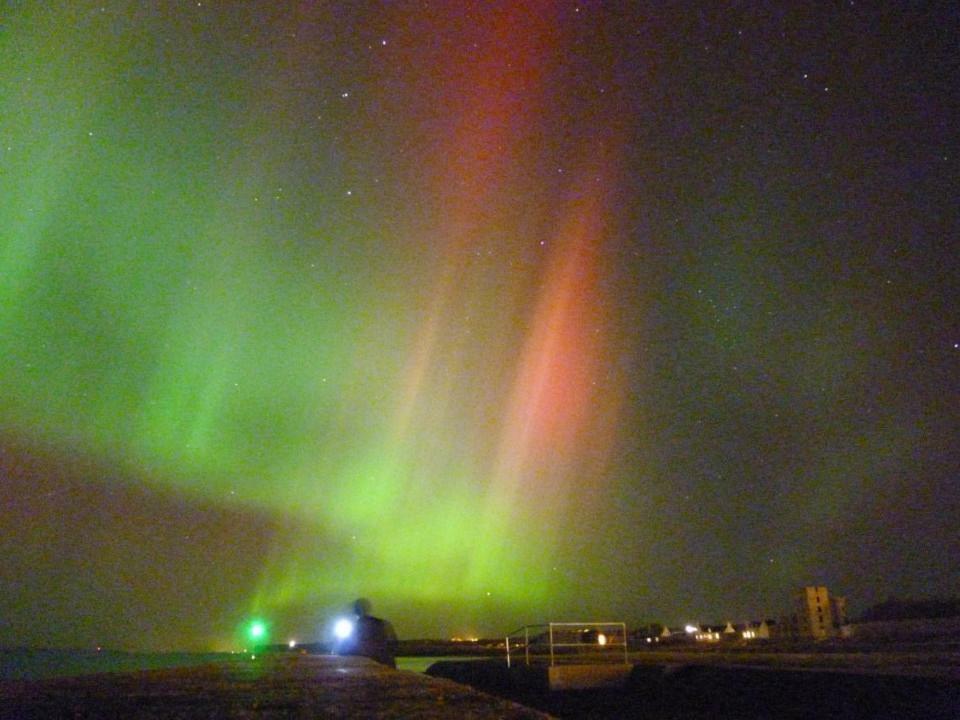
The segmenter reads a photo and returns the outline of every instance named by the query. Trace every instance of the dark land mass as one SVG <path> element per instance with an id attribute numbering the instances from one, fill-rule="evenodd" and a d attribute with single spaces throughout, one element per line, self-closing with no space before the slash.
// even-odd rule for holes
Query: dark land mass
<path id="1" fill-rule="evenodd" d="M 547 720 L 548 715 L 458 683 L 414 673 L 394 670 L 365 658 L 300 655 L 292 653 L 260 656 L 254 661 L 247 655 L 228 661 L 186 668 L 100 674 L 26 682 L 0 682 L 0 719 L 23 720 L 118 718 L 151 719 L 250 718 L 275 720 L 290 718 L 422 718 L 426 720 Z"/>
<path id="2" fill-rule="evenodd" d="M 861 673 L 835 670 L 804 670 L 743 666 L 636 664 L 623 687 L 593 690 L 551 691 L 546 688 L 545 670 L 509 670 L 502 661 L 442 661 L 429 668 L 427 674 L 455 680 L 564 718 L 671 720 L 740 720 L 821 718 L 846 718 L 878 720 L 931 719 L 955 720 L 960 717 L 960 687 L 955 678 Z"/>

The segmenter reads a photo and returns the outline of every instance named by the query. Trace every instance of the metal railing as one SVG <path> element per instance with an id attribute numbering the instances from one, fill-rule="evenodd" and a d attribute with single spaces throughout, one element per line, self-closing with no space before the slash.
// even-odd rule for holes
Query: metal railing
<path id="1" fill-rule="evenodd" d="M 517 658 L 522 654 L 523 663 L 527 666 L 548 664 L 552 666 L 562 664 L 628 663 L 627 632 L 625 622 L 563 622 L 531 625 L 524 626 L 506 635 L 506 651 L 508 668 L 521 661 Z"/>

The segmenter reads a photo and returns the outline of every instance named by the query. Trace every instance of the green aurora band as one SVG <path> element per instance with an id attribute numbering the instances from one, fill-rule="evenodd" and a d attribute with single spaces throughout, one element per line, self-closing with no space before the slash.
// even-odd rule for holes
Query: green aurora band
<path id="1" fill-rule="evenodd" d="M 0 378 L 0 427 L 45 446 L 90 456 L 188 500 L 271 513 L 300 527 L 298 540 L 269 549 L 257 586 L 246 590 L 248 612 L 279 618 L 290 608 L 323 607 L 366 593 L 388 612 L 404 605 L 457 608 L 462 630 L 503 631 L 497 622 L 538 620 L 565 591 L 554 570 L 554 552 L 571 492 L 602 458 L 602 404 L 590 396 L 589 372 L 601 328 L 589 259 L 602 210 L 591 199 L 539 204 L 522 212 L 502 198 L 536 191 L 537 179 L 510 177 L 507 161 L 467 178 L 463 189 L 444 189 L 449 154 L 482 164 L 489 144 L 522 161 L 532 120 L 511 118 L 511 82 L 535 82 L 547 40 L 535 15 L 518 17 L 512 34 L 532 33 L 505 59 L 496 47 L 477 72 L 500 72 L 508 61 L 527 70 L 475 99 L 507 124 L 490 133 L 465 121 L 441 145 L 393 167 L 379 160 L 404 133 L 417 140 L 418 128 L 381 127 L 372 109 L 355 119 L 335 83 L 320 80 L 305 99 L 295 88 L 311 57 L 246 51 L 239 23 L 190 20 L 173 11 L 110 10 L 107 17 L 85 2 L 24 7 L 3 32 L 0 82 L 3 172 L 0 215 L 0 338 L 5 363 Z M 518 262 L 486 264 L 474 247 L 492 245 Z M 327 115 L 307 131 L 300 126 L 312 102 Z M 487 187 L 486 172 L 504 172 L 503 187 Z M 469 92 L 462 87 L 437 81 L 445 94 Z M 365 125 L 370 138 L 350 141 Z"/>

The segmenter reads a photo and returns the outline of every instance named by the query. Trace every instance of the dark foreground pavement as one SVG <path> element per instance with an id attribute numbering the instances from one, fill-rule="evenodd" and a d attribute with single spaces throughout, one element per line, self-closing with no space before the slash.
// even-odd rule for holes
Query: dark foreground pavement
<path id="1" fill-rule="evenodd" d="M 477 720 L 500 718 L 515 720 L 541 720 L 550 716 L 454 682 L 410 672 L 392 670 L 366 659 L 302 655 L 273 655 L 252 660 L 247 656 L 226 662 L 187 668 L 95 675 L 28 682 L 0 682 L 0 718 L 32 719 L 65 718 L 175 718 L 179 719 L 236 718 L 274 719 L 287 718 L 407 718 Z"/>
<path id="2" fill-rule="evenodd" d="M 834 670 L 809 670 L 762 668 L 743 666 L 677 665 L 668 666 L 636 665 L 621 687 L 591 690 L 549 691 L 544 671 L 506 668 L 505 663 L 491 660 L 468 662 L 443 661 L 432 665 L 428 674 L 455 680 L 545 711 L 560 718 L 606 720 L 835 720 L 960 720 L 960 685 L 955 678 L 842 672 Z"/>

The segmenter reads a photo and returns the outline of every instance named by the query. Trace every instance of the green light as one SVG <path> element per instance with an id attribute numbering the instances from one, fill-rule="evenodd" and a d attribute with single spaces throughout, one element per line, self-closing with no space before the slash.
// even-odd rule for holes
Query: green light
<path id="1" fill-rule="evenodd" d="M 117 470 L 108 482 L 146 484 L 203 517 L 234 518 L 239 527 L 216 552 L 225 576 L 202 590 L 212 603 L 219 586 L 241 589 L 218 600 L 231 642 L 266 644 L 288 616 L 345 602 L 359 593 L 390 602 L 377 608 L 410 633 L 446 633 L 447 618 L 495 634 L 543 615 L 543 607 L 569 588 L 550 568 L 552 548 L 581 524 L 563 524 L 562 503 L 590 470 L 570 441 L 558 453 L 546 445 L 571 414 L 563 412 L 557 386 L 579 399 L 572 379 L 555 375 L 586 356 L 562 317 L 539 317 L 539 306 L 588 313 L 583 302 L 541 298 L 541 261 L 464 271 L 463 283 L 450 283 L 433 255 L 449 241 L 453 258 L 464 222 L 477 234 L 505 239 L 526 254 L 526 228 L 513 227 L 468 194 L 452 203 L 452 215 L 411 208 L 410 218 L 356 196 L 345 205 L 340 174 L 355 161 L 319 162 L 313 152 L 289 152 L 302 141 L 298 115 L 248 113 L 263 80 L 239 74 L 208 88 L 195 79 L 222 74 L 219 54 L 197 53 L 201 65 L 159 62 L 148 38 L 180 32 L 161 12 L 131 23 L 89 17 L 67 4 L 26 4 L 2 22 L 0 78 L 0 134 L 4 179 L 0 224 L 0 430 Z M 430 241 L 409 243 L 406 232 L 431 227 Z M 554 226 L 554 202 L 544 202 L 543 232 Z M 542 291 L 561 294 L 567 278 L 561 274 Z M 170 40 L 193 48 L 192 31 Z M 498 591 L 481 605 L 473 601 L 490 587 Z M 205 538 L 220 537 L 219 519 Z"/>
<path id="2" fill-rule="evenodd" d="M 251 623 L 249 630 L 249 635 L 251 639 L 257 641 L 265 639 L 267 634 L 267 630 L 265 624 L 261 621 L 255 621 Z"/>

